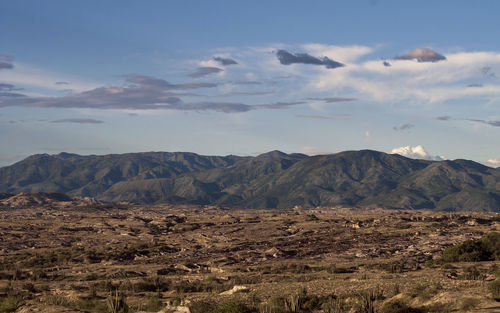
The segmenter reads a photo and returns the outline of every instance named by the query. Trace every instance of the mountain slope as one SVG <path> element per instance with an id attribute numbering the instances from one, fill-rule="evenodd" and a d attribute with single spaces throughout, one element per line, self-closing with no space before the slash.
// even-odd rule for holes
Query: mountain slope
<path id="1" fill-rule="evenodd" d="M 95 156 L 82 156 L 64 153 L 56 155 L 35 155 L 8 167 L 0 168 L 0 192 L 59 192 L 82 196 L 90 196 L 107 201 L 130 201 L 146 203 L 164 202 L 218 205 L 247 208 L 289 208 L 297 205 L 310 207 L 317 206 L 379 206 L 392 208 L 453 210 L 500 211 L 500 169 L 493 169 L 468 160 L 443 161 L 439 162 L 409 159 L 402 156 L 367 150 L 347 151 L 335 154 L 309 157 L 302 154 L 290 154 L 274 151 L 254 157 L 219 156 L 203 156 L 192 153 L 178 153 L 156 152 Z"/>

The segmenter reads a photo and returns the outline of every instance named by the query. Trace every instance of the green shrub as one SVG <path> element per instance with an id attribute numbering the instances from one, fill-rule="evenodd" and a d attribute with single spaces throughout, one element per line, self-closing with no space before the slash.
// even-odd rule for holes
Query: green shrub
<path id="1" fill-rule="evenodd" d="M 24 305 L 24 301 L 21 299 L 17 297 L 13 296 L 9 296 L 4 298 L 0 298 L 0 311 L 1 313 L 5 313 L 14 312 L 23 305 Z"/>
<path id="2" fill-rule="evenodd" d="M 446 262 L 473 262 L 497 260 L 500 260 L 500 233 L 493 232 L 488 234 L 487 234 L 477 240 L 468 240 L 462 243 L 446 248 L 441 259 Z"/>

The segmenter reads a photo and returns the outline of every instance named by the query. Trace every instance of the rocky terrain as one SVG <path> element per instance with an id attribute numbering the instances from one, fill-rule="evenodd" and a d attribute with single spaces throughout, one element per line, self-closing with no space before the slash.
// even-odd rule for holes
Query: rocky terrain
<path id="1" fill-rule="evenodd" d="M 361 209 L 339 206 L 333 207 L 297 208 L 285 210 L 243 210 L 212 206 L 176 205 L 141 205 L 126 203 L 105 203 L 89 198 L 72 198 L 59 194 L 24 194 L 0 196 L 0 312 L 193 312 L 370 312 L 370 304 L 376 312 L 500 312 L 494 291 L 499 262 L 493 259 L 481 262 L 443 262 L 442 255 L 448 247 L 500 230 L 500 216 L 496 213 L 463 213 L 374 209 Z M 398 311 L 393 306 L 406 307 L 406 311 Z"/>
<path id="2" fill-rule="evenodd" d="M 319 206 L 377 207 L 404 209 L 425 209 L 447 211 L 500 211 L 500 169 L 495 169 L 467 160 L 428 161 L 411 159 L 398 155 L 368 150 L 348 151 L 335 154 L 309 157 L 302 154 L 286 154 L 275 150 L 255 157 L 223 156 L 205 156 L 183 152 L 155 152 L 86 156 L 64 153 L 53 155 L 34 155 L 10 166 L 0 168 L 0 192 L 12 193 L 27 192 L 54 192 L 115 202 L 124 201 L 146 204 L 168 203 L 175 204 L 212 205 L 242 208 L 278 208 L 285 209 L 297 206 L 312 208 Z"/>

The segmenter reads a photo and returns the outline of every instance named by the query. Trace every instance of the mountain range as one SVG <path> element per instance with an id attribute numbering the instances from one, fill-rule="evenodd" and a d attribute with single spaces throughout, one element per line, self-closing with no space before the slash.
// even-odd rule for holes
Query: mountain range
<path id="1" fill-rule="evenodd" d="M 140 203 L 166 203 L 212 205 L 243 208 L 280 208 L 330 206 L 380 207 L 402 209 L 426 209 L 450 211 L 500 211 L 500 169 L 494 169 L 472 161 L 464 160 L 431 161 L 411 159 L 398 155 L 368 150 L 340 152 L 336 154 L 313 156 L 272 151 L 255 157 L 227 156 L 206 156 L 185 152 L 152 152 L 85 156 L 67 153 L 61 153 L 56 155 L 40 154 L 31 156 L 12 165 L 0 168 L 0 192 L 8 193 L 31 192 L 52 192 L 63 193 L 73 196 L 88 196 L 104 201 L 128 201 Z"/>

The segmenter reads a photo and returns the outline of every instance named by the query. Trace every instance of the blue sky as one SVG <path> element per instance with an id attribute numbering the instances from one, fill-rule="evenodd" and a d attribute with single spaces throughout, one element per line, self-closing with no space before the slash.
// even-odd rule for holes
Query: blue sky
<path id="1" fill-rule="evenodd" d="M 0 1 L 0 142 L 4 148 L 0 152 L 0 165 L 7 165 L 35 153 L 57 153 L 64 151 L 82 154 L 100 154 L 145 151 L 190 151 L 202 154 L 254 155 L 275 149 L 312 154 L 331 153 L 345 150 L 372 149 L 428 159 L 471 159 L 492 166 L 500 166 L 500 43 L 498 39 L 500 1 L 395 1 L 358 1 L 211 1 Z"/>

